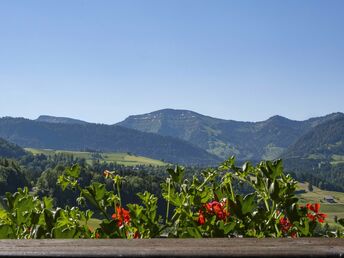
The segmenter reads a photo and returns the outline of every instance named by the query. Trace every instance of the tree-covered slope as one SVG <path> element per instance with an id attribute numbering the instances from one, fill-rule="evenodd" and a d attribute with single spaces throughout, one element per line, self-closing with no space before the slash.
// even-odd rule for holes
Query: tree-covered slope
<path id="1" fill-rule="evenodd" d="M 24 172 L 22 170 L 20 166 L 16 161 L 0 158 L 0 196 L 2 196 L 7 192 L 14 192 L 20 187 L 28 186 L 29 184 Z"/>
<path id="2" fill-rule="evenodd" d="M 1 138 L 0 139 L 0 157 L 3 158 L 19 158 L 25 155 L 26 153 L 24 149 L 15 144 L 13 144 Z"/>
<path id="3" fill-rule="evenodd" d="M 60 149 L 63 150 L 81 150 L 90 149 L 102 151 L 127 152 L 169 162 L 187 164 L 213 164 L 219 162 L 218 158 L 195 146 L 182 140 L 150 133 L 146 133 L 116 125 L 86 124 L 55 123 L 39 122 L 21 118 L 0 118 L 0 136 L 23 147 Z"/>
<path id="4" fill-rule="evenodd" d="M 344 117 L 338 117 L 337 119 L 331 120 L 324 123 L 318 125 L 301 137 L 300 137 L 296 143 L 290 146 L 283 156 L 286 158 L 300 158 L 323 159 L 331 159 L 335 155 L 339 156 L 344 155 Z"/>
<path id="5" fill-rule="evenodd" d="M 120 125 L 145 132 L 150 132 L 179 138 L 189 142 L 209 152 L 222 158 L 226 158 L 231 155 L 235 155 L 239 160 L 248 160 L 273 159 L 278 157 L 292 144 L 300 137 L 313 127 L 326 121 L 331 120 L 337 117 L 343 117 L 343 113 L 335 113 L 322 117 L 314 118 L 304 121 L 295 121 L 279 116 L 272 117 L 265 121 L 257 122 L 244 122 L 214 118 L 186 110 L 165 109 L 143 115 L 131 116 L 118 124 Z"/>

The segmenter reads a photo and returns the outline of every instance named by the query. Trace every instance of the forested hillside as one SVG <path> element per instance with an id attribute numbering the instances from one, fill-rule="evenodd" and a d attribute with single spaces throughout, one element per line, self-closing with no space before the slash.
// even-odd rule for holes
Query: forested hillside
<path id="1" fill-rule="evenodd" d="M 134 154 L 174 163 L 187 164 L 201 164 L 206 165 L 218 163 L 219 158 L 185 141 L 171 137 L 148 133 L 143 132 L 115 125 L 88 124 L 80 125 L 81 124 L 39 122 L 21 118 L 0 118 L 0 136 L 23 147 L 44 148 L 66 150 L 85 150 L 89 149 L 106 152 L 130 152 Z"/>
<path id="2" fill-rule="evenodd" d="M 301 137 L 296 143 L 289 147 L 285 154 L 283 156 L 286 158 L 302 158 L 325 159 L 331 159 L 333 155 L 344 155 L 344 117 L 339 117 L 339 118 L 323 123 L 315 127 L 306 134 Z"/>
<path id="3" fill-rule="evenodd" d="M 344 191 L 344 117 L 338 117 L 338 118 L 318 125 L 301 137 L 296 143 L 289 147 L 283 156 L 286 168 L 294 173 L 296 178 L 310 182 L 314 185 L 324 189 L 340 191 Z"/>

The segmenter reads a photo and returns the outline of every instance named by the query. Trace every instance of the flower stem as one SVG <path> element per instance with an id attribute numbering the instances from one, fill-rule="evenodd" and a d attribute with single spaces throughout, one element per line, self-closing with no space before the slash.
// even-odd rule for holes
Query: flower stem
<path id="1" fill-rule="evenodd" d="M 116 183 L 116 186 L 119 199 L 119 203 L 121 209 L 122 207 L 122 203 L 120 189 L 120 184 L 118 180 Z"/>
<path id="2" fill-rule="evenodd" d="M 165 222 L 167 225 L 168 221 L 169 214 L 170 204 L 170 192 L 171 184 L 171 180 L 172 179 L 168 178 L 168 196 L 167 201 L 166 216 L 166 222 Z"/>

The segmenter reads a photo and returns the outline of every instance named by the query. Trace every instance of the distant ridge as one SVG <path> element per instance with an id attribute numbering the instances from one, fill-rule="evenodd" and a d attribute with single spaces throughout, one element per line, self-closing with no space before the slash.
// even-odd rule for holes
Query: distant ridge
<path id="1" fill-rule="evenodd" d="M 81 150 L 86 148 L 109 151 L 131 152 L 135 154 L 175 163 L 188 164 L 215 164 L 233 155 L 239 160 L 247 160 L 256 161 L 264 159 L 276 159 L 294 153 L 304 145 L 302 150 L 297 151 L 299 153 L 308 151 L 316 143 L 316 139 L 325 137 L 327 130 L 321 130 L 316 137 L 312 137 L 312 141 L 306 141 L 306 135 L 320 126 L 329 124 L 329 128 L 338 119 L 344 118 L 344 114 L 339 112 L 320 117 L 316 117 L 301 121 L 291 120 L 280 115 L 273 116 L 264 121 L 254 122 L 244 122 L 210 117 L 188 110 L 164 109 L 145 114 L 130 116 L 120 123 L 113 125 L 96 124 L 65 117 L 41 116 L 35 120 L 5 117 L 0 119 L 0 136 L 5 138 L 23 147 L 46 148 L 69 150 Z M 339 129 L 333 132 L 333 138 L 343 129 L 339 124 Z M 334 153 L 330 150 L 326 157 L 330 157 Z M 315 148 L 323 148 L 322 145 Z"/>
<path id="2" fill-rule="evenodd" d="M 235 155 L 239 160 L 250 160 L 273 159 L 280 157 L 284 151 L 300 137 L 314 127 L 327 121 L 330 121 L 338 117 L 344 116 L 343 113 L 334 113 L 326 116 L 313 118 L 303 121 L 296 121 L 280 116 L 274 116 L 264 121 L 256 122 L 245 122 L 208 117 L 192 111 L 185 110 L 164 109 L 145 114 L 132 116 L 117 124 L 119 125 L 138 130 L 168 136 L 176 137 L 189 142 L 223 159 L 231 155 Z"/>
<path id="3" fill-rule="evenodd" d="M 82 125 L 87 124 L 89 123 L 81 120 L 65 117 L 60 117 L 45 115 L 40 115 L 36 120 L 36 121 L 41 122 L 55 123 L 72 124 L 80 124 Z"/>

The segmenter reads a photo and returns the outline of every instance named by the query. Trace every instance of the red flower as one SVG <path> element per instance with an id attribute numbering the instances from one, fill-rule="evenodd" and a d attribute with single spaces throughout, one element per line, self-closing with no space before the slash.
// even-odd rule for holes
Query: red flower
<path id="1" fill-rule="evenodd" d="M 290 235 L 292 238 L 296 238 L 297 236 L 297 231 L 292 231 L 291 233 L 290 230 L 293 226 L 293 225 L 286 216 L 282 216 L 284 217 L 281 217 L 279 221 L 280 227 L 283 233 L 286 234 L 290 232 Z"/>
<path id="2" fill-rule="evenodd" d="M 314 205 L 307 203 L 306 208 L 311 211 L 311 213 L 307 213 L 307 216 L 310 220 L 315 221 L 320 221 L 318 222 L 322 223 L 324 222 L 327 215 L 323 213 L 319 213 L 320 205 L 319 203 L 314 204 Z"/>
<path id="3" fill-rule="evenodd" d="M 279 221 L 280 226 L 283 233 L 288 233 L 289 229 L 293 226 L 292 225 L 287 217 L 283 216 L 285 217 L 281 217 Z"/>
<path id="4" fill-rule="evenodd" d="M 117 224 L 119 228 L 120 227 L 123 225 L 123 222 L 127 224 L 130 222 L 130 215 L 129 211 L 124 209 L 125 208 L 120 208 L 118 205 L 116 208 L 116 214 L 115 212 L 112 216 L 112 219 L 117 220 Z"/>
<path id="5" fill-rule="evenodd" d="M 206 209 L 209 214 L 215 214 L 219 220 L 224 220 L 230 215 L 229 212 L 227 212 L 224 201 L 221 202 L 215 201 L 211 202 L 206 204 Z"/>
<path id="6" fill-rule="evenodd" d="M 198 223 L 201 225 L 205 224 L 205 218 L 202 210 L 199 210 Z"/>
<path id="7" fill-rule="evenodd" d="M 208 214 L 212 215 L 216 215 L 217 219 L 224 220 L 228 217 L 229 217 L 230 213 L 226 210 L 226 202 L 224 201 L 220 202 L 216 201 L 211 201 L 213 202 L 206 203 L 203 207 L 205 208 L 205 212 Z M 202 225 L 205 223 L 205 219 L 204 212 L 201 208 L 199 211 L 198 223 L 201 225 Z"/>

